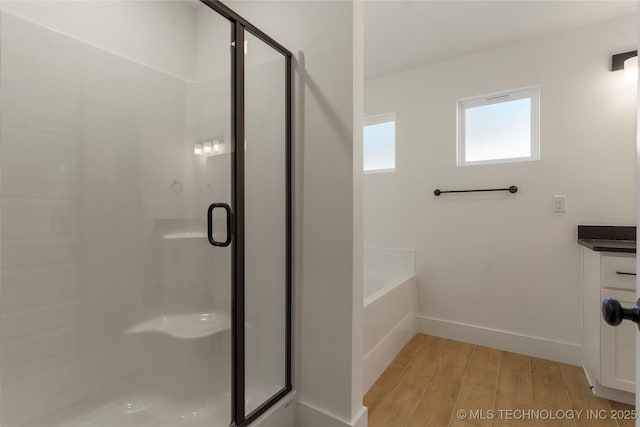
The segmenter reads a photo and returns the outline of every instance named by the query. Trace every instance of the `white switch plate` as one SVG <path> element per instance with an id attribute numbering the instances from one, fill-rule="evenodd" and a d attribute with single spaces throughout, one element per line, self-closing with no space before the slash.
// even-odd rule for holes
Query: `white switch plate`
<path id="1" fill-rule="evenodd" d="M 567 206 L 567 199 L 566 195 L 554 195 L 553 198 L 553 212 L 566 212 Z"/>

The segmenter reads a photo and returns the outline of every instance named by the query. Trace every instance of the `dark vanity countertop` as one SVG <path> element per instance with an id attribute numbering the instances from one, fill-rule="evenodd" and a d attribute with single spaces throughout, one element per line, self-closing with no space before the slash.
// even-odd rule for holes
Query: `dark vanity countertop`
<path id="1" fill-rule="evenodd" d="M 613 252 L 636 253 L 636 241 L 622 240 L 615 240 L 593 239 L 578 239 L 578 243 L 586 247 L 595 251 Z"/>
<path id="2" fill-rule="evenodd" d="M 606 226 L 578 225 L 578 242 L 579 244 L 595 251 L 615 252 L 632 253 L 636 253 L 636 226 Z"/>

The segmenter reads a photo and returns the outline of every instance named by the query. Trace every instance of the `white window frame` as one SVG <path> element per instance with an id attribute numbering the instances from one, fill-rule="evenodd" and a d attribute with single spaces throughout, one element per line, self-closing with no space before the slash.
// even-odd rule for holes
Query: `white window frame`
<path id="1" fill-rule="evenodd" d="M 393 143 L 394 161 L 394 168 L 381 169 L 369 170 L 364 170 L 364 140 L 363 143 L 363 174 L 370 174 L 395 172 L 396 158 L 397 151 L 396 150 L 396 140 L 397 142 L 396 134 L 397 126 L 396 120 L 396 116 L 395 112 L 391 112 L 365 117 L 363 127 L 363 131 L 366 126 L 379 124 L 389 122 L 394 122 L 394 139 Z"/>
<path id="2" fill-rule="evenodd" d="M 535 161 L 540 159 L 540 86 L 531 86 L 528 87 L 491 93 L 479 96 L 464 98 L 457 101 L 457 166 L 465 166 L 489 164 L 512 163 L 518 162 Z M 521 99 L 530 99 L 531 103 L 531 155 L 526 157 L 493 159 L 478 161 L 466 161 L 465 128 L 465 113 L 466 109 L 480 106 L 496 104 L 509 101 L 514 101 Z"/>

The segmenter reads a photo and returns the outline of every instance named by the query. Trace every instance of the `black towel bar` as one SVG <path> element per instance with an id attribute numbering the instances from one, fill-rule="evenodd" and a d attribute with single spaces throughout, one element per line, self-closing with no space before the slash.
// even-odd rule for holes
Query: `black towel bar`
<path id="1" fill-rule="evenodd" d="M 516 193 L 519 189 L 515 186 L 511 186 L 507 188 L 489 189 L 485 189 L 463 190 L 453 190 L 445 191 L 438 189 L 434 190 L 434 194 L 435 196 L 439 196 L 440 194 L 449 193 L 456 193 L 479 192 L 484 192 L 503 191 L 507 191 L 511 193 Z"/>

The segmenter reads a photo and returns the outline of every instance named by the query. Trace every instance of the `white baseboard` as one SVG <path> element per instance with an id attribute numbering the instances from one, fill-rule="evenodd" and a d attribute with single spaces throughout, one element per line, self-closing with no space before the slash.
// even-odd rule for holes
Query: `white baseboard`
<path id="1" fill-rule="evenodd" d="M 505 331 L 423 316 L 418 315 L 418 331 L 423 333 L 508 351 L 546 359 L 574 365 L 582 366 L 582 345 L 574 343 L 557 341 Z"/>
<path id="2" fill-rule="evenodd" d="M 366 354 L 363 360 L 363 389 L 365 394 L 401 350 L 417 332 L 416 314 L 413 310 L 401 320 L 370 352 Z"/>
<path id="3" fill-rule="evenodd" d="M 298 401 L 297 408 L 296 427 L 367 427 L 368 419 L 368 412 L 367 408 L 363 406 L 353 420 L 347 421 L 341 419 L 310 404 L 304 402 Z"/>
<path id="4" fill-rule="evenodd" d="M 363 406 L 356 417 L 352 421 L 351 426 L 356 427 L 368 427 L 368 408 Z"/>
<path id="5" fill-rule="evenodd" d="M 603 385 L 599 384 L 597 380 L 590 375 L 589 371 L 583 365 L 583 369 L 588 382 L 591 387 L 593 394 L 599 397 L 624 403 L 630 405 L 635 406 L 635 394 L 620 390 L 612 389 Z"/>

